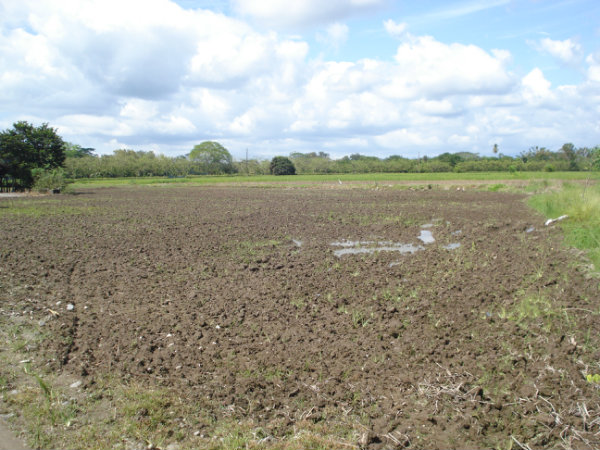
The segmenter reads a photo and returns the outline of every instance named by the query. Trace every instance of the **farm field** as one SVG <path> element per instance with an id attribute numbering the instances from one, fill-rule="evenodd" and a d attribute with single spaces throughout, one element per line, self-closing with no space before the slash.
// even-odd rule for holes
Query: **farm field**
<path id="1" fill-rule="evenodd" d="M 196 186 L 88 188 L 77 194 L 0 200 L 0 221 L 3 237 L 0 253 L 1 412 L 26 429 L 32 446 L 49 448 L 414 448 L 596 448 L 600 445 L 599 364 L 600 359 L 599 284 L 576 253 L 564 246 L 562 231 L 526 205 L 525 194 L 455 189 L 338 188 L 331 186 L 296 187 Z"/>
<path id="2" fill-rule="evenodd" d="M 78 189 L 87 188 L 146 185 L 212 185 L 216 184 L 233 185 L 268 185 L 279 186 L 292 184 L 309 186 L 348 183 L 352 186 L 363 184 L 383 183 L 394 186 L 426 184 L 457 184 L 488 185 L 492 183 L 502 183 L 509 186 L 524 186 L 533 180 L 546 180 L 550 182 L 569 180 L 576 182 L 583 182 L 590 178 L 598 181 L 600 177 L 596 172 L 580 172 L 478 172 L 456 173 L 452 172 L 430 173 L 360 173 L 338 174 L 307 174 L 283 176 L 265 175 L 255 175 L 191 176 L 179 178 L 157 177 L 95 178 L 79 178 L 75 180 L 74 187 Z"/>

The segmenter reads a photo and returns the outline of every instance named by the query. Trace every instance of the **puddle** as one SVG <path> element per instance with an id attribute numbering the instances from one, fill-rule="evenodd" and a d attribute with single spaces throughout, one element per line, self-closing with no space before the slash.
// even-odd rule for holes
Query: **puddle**
<path id="1" fill-rule="evenodd" d="M 371 254 L 377 252 L 386 251 L 393 252 L 391 251 L 399 252 L 402 254 L 411 253 L 411 254 L 424 249 L 425 248 L 419 245 L 395 243 L 386 241 L 384 242 L 377 242 L 376 244 L 372 241 L 343 241 L 339 242 L 333 242 L 329 245 L 343 247 L 343 248 L 334 251 L 334 256 L 339 257 L 350 254 Z M 365 247 L 364 245 L 369 245 Z"/>
<path id="2" fill-rule="evenodd" d="M 532 226 L 526 229 L 526 233 L 530 233 L 534 231 L 535 231 L 535 227 Z"/>
<path id="3" fill-rule="evenodd" d="M 459 243 L 450 243 L 450 244 L 443 246 L 443 248 L 449 250 L 453 250 L 457 249 L 462 245 Z"/>
<path id="4" fill-rule="evenodd" d="M 434 242 L 435 242 L 435 240 L 430 230 L 421 230 L 420 234 L 417 239 L 421 240 L 424 244 L 430 244 Z"/>
<path id="5" fill-rule="evenodd" d="M 302 247 L 303 242 L 299 240 L 293 239 L 292 238 L 292 242 L 298 247 Z"/>
<path id="6" fill-rule="evenodd" d="M 454 236 L 458 236 L 462 234 L 462 230 L 458 230 L 451 233 Z"/>
<path id="7" fill-rule="evenodd" d="M 355 247 L 365 245 L 371 245 L 375 243 L 372 241 L 353 241 L 345 240 L 343 241 L 339 241 L 333 242 L 329 245 L 343 247 Z"/>

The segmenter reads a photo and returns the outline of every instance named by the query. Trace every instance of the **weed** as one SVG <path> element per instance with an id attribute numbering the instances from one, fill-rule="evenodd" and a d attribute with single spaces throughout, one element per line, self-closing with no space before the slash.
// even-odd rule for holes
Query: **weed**
<path id="1" fill-rule="evenodd" d="M 353 325 L 355 328 L 364 327 L 368 326 L 369 322 L 369 318 L 366 317 L 363 312 L 362 312 L 358 310 L 353 310 L 351 316 Z M 374 314 L 371 314 L 371 319 L 373 315 Z"/>
<path id="2" fill-rule="evenodd" d="M 586 380 L 590 383 L 596 384 L 600 384 L 600 374 L 596 374 L 598 373 L 594 374 L 587 374 L 586 376 Z"/>
<path id="3" fill-rule="evenodd" d="M 541 318 L 543 328 L 549 331 L 554 324 L 554 320 L 563 313 L 567 313 L 565 310 L 556 306 L 553 301 L 541 294 L 527 295 L 520 293 L 524 297 L 509 309 L 502 307 L 498 315 L 502 319 L 514 320 L 518 323 L 523 323 L 535 321 Z M 567 314 L 566 320 L 567 325 L 570 322 Z"/>
<path id="4" fill-rule="evenodd" d="M 303 299 L 297 298 L 299 299 L 294 299 L 290 301 L 290 304 L 294 306 L 299 309 L 305 307 L 306 305 L 306 304 Z"/>
<path id="5" fill-rule="evenodd" d="M 8 377 L 4 375 L 0 375 L 0 392 L 4 391 L 8 389 L 10 384 L 9 381 Z"/>

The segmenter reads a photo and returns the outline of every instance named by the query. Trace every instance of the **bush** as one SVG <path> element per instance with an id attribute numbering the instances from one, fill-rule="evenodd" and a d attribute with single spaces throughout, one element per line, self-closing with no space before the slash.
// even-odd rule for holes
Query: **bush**
<path id="1" fill-rule="evenodd" d="M 276 175 L 295 175 L 296 171 L 295 166 L 289 158 L 285 157 L 276 156 L 272 160 L 270 164 L 270 170 L 271 174 Z"/>
<path id="2" fill-rule="evenodd" d="M 45 192 L 50 190 L 55 191 L 63 191 L 67 184 L 67 179 L 65 178 L 64 171 L 62 168 L 50 170 L 33 170 L 34 179 L 33 190 L 40 192 Z"/>

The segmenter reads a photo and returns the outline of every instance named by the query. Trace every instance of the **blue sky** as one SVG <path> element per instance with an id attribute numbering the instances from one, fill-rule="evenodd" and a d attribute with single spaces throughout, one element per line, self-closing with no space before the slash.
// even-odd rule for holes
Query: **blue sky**
<path id="1" fill-rule="evenodd" d="M 184 154 L 204 139 L 222 142 L 236 158 L 243 158 L 247 147 L 251 156 L 264 158 L 296 152 L 323 151 L 335 157 L 356 153 L 383 157 L 394 154 L 412 157 L 465 150 L 489 155 L 495 142 L 505 154 L 515 155 L 534 145 L 557 149 L 567 141 L 579 146 L 600 146 L 600 2 L 594 0 L 393 1 L 389 0 L 261 0 L 5 0 L 0 3 L 0 128 L 9 128 L 16 120 L 51 123 L 66 140 L 107 153 L 119 148 L 150 150 L 171 156 Z"/>

